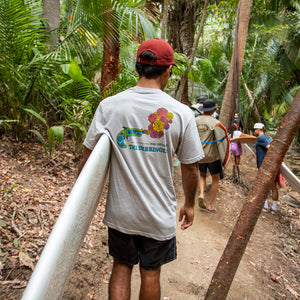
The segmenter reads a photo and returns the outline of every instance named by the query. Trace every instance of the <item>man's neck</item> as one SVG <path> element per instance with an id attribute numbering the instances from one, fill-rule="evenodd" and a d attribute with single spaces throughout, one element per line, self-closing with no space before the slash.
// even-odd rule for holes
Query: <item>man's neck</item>
<path id="1" fill-rule="evenodd" d="M 161 87 L 161 83 L 159 79 L 148 79 L 144 77 L 142 77 L 138 80 L 137 85 L 137 86 L 147 88 L 162 89 Z"/>
<path id="2" fill-rule="evenodd" d="M 208 116 L 213 116 L 211 115 L 215 112 L 213 111 L 207 111 L 203 113 L 203 115 Z"/>

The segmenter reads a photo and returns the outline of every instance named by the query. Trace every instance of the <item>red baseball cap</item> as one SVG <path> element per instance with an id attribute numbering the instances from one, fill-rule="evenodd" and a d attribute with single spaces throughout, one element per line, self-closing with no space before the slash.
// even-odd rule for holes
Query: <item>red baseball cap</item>
<path id="1" fill-rule="evenodd" d="M 140 62 L 145 64 L 156 65 L 164 66 L 175 65 L 174 55 L 174 51 L 169 43 L 163 40 L 161 40 L 157 38 L 158 39 L 150 39 L 142 43 L 139 47 L 137 53 L 136 62 Z M 140 54 L 145 51 L 150 51 L 152 52 L 156 55 L 157 59 L 155 60 L 148 60 L 140 58 L 139 59 Z"/>

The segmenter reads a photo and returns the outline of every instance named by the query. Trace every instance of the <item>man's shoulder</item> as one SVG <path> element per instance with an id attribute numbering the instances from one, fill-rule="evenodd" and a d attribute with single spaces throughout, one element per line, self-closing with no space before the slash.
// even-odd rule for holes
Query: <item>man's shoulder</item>
<path id="1" fill-rule="evenodd" d="M 260 134 L 257 138 L 258 140 L 263 141 L 271 141 L 271 139 L 267 136 L 263 134 L 261 136 Z"/>
<path id="2" fill-rule="evenodd" d="M 257 138 L 256 145 L 258 147 L 263 147 L 263 148 L 270 144 L 272 140 L 267 136 L 263 134 L 261 136 L 260 134 Z"/>

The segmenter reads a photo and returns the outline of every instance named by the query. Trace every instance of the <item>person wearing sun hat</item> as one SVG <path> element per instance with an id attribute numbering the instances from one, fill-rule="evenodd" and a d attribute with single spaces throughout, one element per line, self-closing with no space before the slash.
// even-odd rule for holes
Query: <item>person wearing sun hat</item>
<path id="1" fill-rule="evenodd" d="M 203 145 L 205 156 L 202 160 L 199 161 L 200 178 L 199 179 L 199 189 L 200 191 L 198 199 L 198 206 L 203 210 L 210 213 L 215 213 L 214 203 L 218 188 L 220 177 L 222 173 L 222 166 L 219 153 L 218 147 L 216 142 L 212 142 L 215 140 L 214 129 L 217 123 L 221 123 L 217 119 L 212 116 L 218 107 L 213 99 L 205 99 L 203 102 L 203 106 L 202 108 L 203 114 L 196 118 L 197 127 L 200 139 Z M 205 189 L 206 183 L 207 171 L 208 169 L 212 177 L 212 183 L 209 194 L 209 202 L 207 208 L 204 201 L 205 197 Z"/>
<path id="2" fill-rule="evenodd" d="M 255 123 L 253 127 L 254 133 L 254 134 L 257 138 L 256 145 L 255 143 L 256 150 L 256 154 L 257 166 L 258 170 L 261 166 L 265 156 L 270 146 L 271 141 L 272 141 L 269 137 L 265 135 L 265 127 L 263 123 Z M 272 204 L 271 211 L 275 211 L 277 210 L 278 198 L 278 194 L 277 183 L 279 179 L 279 174 L 276 178 L 271 190 L 272 190 Z M 264 204 L 264 209 L 267 210 L 269 209 L 268 202 L 267 198 Z"/>
<path id="3" fill-rule="evenodd" d="M 139 75 L 139 79 L 136 86 L 101 101 L 96 111 L 84 143 L 84 150 L 80 166 L 82 168 L 103 132 L 109 136 L 112 146 L 108 198 L 106 202 L 104 222 L 108 228 L 109 253 L 113 258 L 113 267 L 109 285 L 109 299 L 130 299 L 131 277 L 133 266 L 139 263 L 141 279 L 140 299 L 160 299 L 160 276 L 161 266 L 176 259 L 176 197 L 173 181 L 173 160 L 175 153 L 181 163 L 182 181 L 185 197 L 185 202 L 179 212 L 179 218 L 183 230 L 192 225 L 194 214 L 194 198 L 197 187 L 198 177 L 198 161 L 205 156 L 198 135 L 195 119 L 193 113 L 190 108 L 163 92 L 171 73 L 171 69 L 175 64 L 173 48 L 167 42 L 159 39 L 151 39 L 142 43 L 138 49 L 136 59 L 136 70 Z"/>

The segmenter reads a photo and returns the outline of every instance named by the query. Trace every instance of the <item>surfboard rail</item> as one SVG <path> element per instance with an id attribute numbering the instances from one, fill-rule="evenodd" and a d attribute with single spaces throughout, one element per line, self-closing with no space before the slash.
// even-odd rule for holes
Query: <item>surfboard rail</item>
<path id="1" fill-rule="evenodd" d="M 293 189 L 300 195 L 300 180 L 288 167 L 283 161 L 280 167 L 280 171 L 284 177 Z M 244 144 L 251 154 L 256 157 L 256 155 L 252 149 L 246 144 Z"/>
<path id="2" fill-rule="evenodd" d="M 240 143 L 251 144 L 255 144 L 257 140 L 257 137 L 249 135 L 245 135 L 243 136 L 242 136 L 235 138 L 230 139 L 230 142 Z"/>
<path id="3" fill-rule="evenodd" d="M 104 134 L 99 140 L 76 181 L 68 198 L 56 222 L 34 270 L 23 295 L 22 300 L 52 300 L 61 299 L 64 291 L 65 286 L 68 280 L 81 246 L 97 207 L 100 196 L 105 185 L 109 168 L 110 154 L 111 147 L 109 137 Z"/>
<path id="4" fill-rule="evenodd" d="M 221 158 L 223 168 L 224 167 L 226 167 L 230 157 L 230 142 L 226 128 L 222 123 L 217 123 L 215 127 L 217 130 L 217 128 L 221 128 L 222 129 L 221 134 L 222 142 L 218 142 L 218 147 Z M 215 135 L 218 140 L 220 137 L 218 131 L 215 130 Z"/>
<path id="5" fill-rule="evenodd" d="M 300 180 L 287 166 L 284 162 L 283 162 L 280 167 L 280 171 L 284 177 L 296 192 L 300 195 Z"/>

